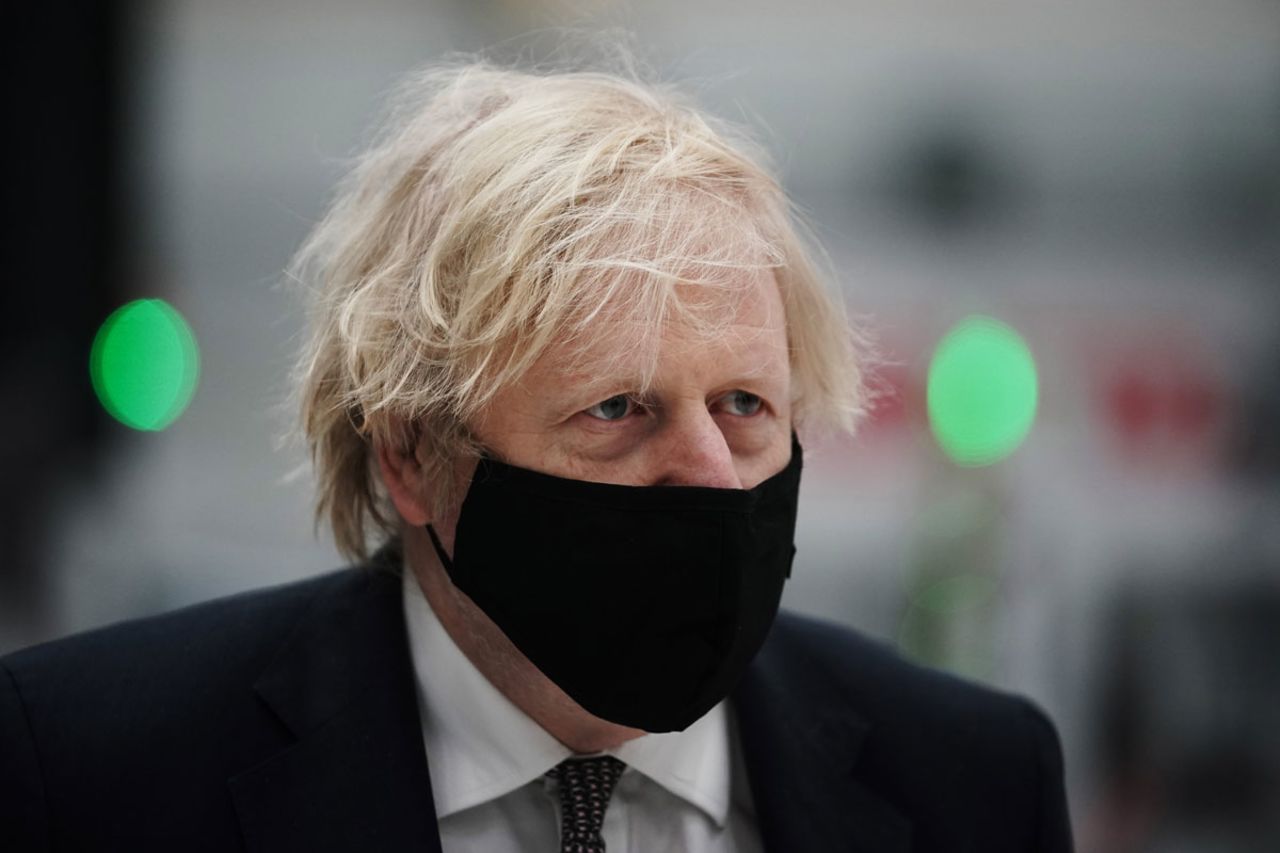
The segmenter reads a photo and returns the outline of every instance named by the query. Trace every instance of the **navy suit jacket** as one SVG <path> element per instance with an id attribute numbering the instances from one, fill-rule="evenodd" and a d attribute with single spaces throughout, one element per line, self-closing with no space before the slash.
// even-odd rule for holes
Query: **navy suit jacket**
<path id="1" fill-rule="evenodd" d="M 0 851 L 440 851 L 397 575 L 366 567 L 230 598 L 45 644 L 0 659 Z M 1030 703 L 908 664 L 887 649 L 845 629 L 784 613 L 732 698 L 761 835 L 769 851 L 945 851 L 1058 853 L 1070 848 L 1060 749 L 1052 724 Z"/>

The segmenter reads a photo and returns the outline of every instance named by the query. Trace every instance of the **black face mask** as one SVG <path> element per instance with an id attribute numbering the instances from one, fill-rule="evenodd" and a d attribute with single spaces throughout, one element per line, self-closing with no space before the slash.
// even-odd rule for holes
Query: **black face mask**
<path id="1" fill-rule="evenodd" d="M 586 710 L 603 719 L 651 732 L 684 730 L 729 694 L 763 643 L 775 617 L 784 582 L 790 576 L 802 451 L 793 433 L 791 460 L 784 469 L 751 490 L 673 486 L 625 486 L 564 479 L 486 459 L 480 461 L 460 510 L 452 560 L 445 553 L 431 525 L 426 527 L 440 560 L 453 581 L 542 672 Z"/>

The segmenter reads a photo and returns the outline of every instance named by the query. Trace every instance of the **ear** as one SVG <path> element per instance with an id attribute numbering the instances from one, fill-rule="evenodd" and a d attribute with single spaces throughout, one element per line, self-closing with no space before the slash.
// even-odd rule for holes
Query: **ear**
<path id="1" fill-rule="evenodd" d="M 377 441 L 376 451 L 383 482 L 398 512 L 406 523 L 419 528 L 432 520 L 431 508 L 425 497 L 426 491 L 422 467 L 412 450 L 401 450 Z"/>

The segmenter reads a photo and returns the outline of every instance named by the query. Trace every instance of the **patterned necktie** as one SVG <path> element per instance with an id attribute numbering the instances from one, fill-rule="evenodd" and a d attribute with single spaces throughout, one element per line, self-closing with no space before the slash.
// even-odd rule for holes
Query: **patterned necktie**
<path id="1" fill-rule="evenodd" d="M 605 843 L 601 834 L 604 818 L 611 794 L 626 765 L 611 755 L 593 758 L 565 760 L 546 774 L 558 782 L 561 802 L 561 853 L 605 853 Z"/>

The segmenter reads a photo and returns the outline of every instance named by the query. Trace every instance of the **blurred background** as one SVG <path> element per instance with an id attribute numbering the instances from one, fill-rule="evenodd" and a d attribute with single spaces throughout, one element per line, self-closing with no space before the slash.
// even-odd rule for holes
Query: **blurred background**
<path id="1" fill-rule="evenodd" d="M 293 413 L 282 407 L 303 310 L 280 276 L 396 78 L 421 63 L 461 49 L 536 60 L 556 53 L 556 27 L 624 27 L 662 78 L 687 81 L 708 110 L 756 129 L 828 250 L 848 307 L 878 338 L 877 407 L 858 439 L 809 447 L 796 568 L 784 604 L 858 627 L 919 660 L 1031 696 L 1053 716 L 1063 737 L 1078 844 L 1082 851 L 1280 851 L 1280 7 L 1272 0 L 957 0 L 902 3 L 465 0 L 276 2 L 161 0 L 143 3 L 33 6 L 31 26 L 7 28 L 1 78 L 12 118 L 6 183 L 0 367 L 11 410 L 0 431 L 5 489 L 0 490 L 0 654 L 43 639 L 240 590 L 309 576 L 342 565 L 326 535 L 313 536 L 308 477 L 287 478 L 305 460 L 299 448 L 278 445 Z M 173 361 L 165 401 L 138 404 L 117 372 L 156 352 Z"/>

